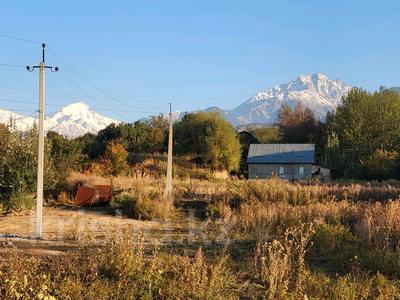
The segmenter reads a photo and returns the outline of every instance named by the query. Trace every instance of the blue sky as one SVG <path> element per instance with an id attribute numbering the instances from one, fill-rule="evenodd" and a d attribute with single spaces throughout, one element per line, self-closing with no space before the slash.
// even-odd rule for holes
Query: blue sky
<path id="1" fill-rule="evenodd" d="M 168 111 L 168 102 L 174 102 L 174 110 L 192 110 L 215 106 L 233 108 L 257 92 L 296 78 L 300 74 L 320 72 L 370 90 L 376 89 L 380 86 L 400 86 L 400 37 L 400 1 L 319 1 L 315 0 L 243 1 L 189 1 L 11 1 L 5 0 L 0 3 L 0 34 L 10 35 L 36 41 L 45 41 L 64 61 L 48 51 L 47 63 L 61 67 L 62 73 L 47 73 L 47 79 L 59 88 L 47 83 L 47 112 L 54 111 L 60 105 L 82 100 L 108 116 L 128 121 L 136 120 L 149 114 Z M 36 105 L 22 102 L 37 102 L 38 77 L 20 68 L 0 66 L 0 108 L 26 111 L 20 113 L 28 114 L 34 112 Z M 0 64 L 24 65 L 37 64 L 40 58 L 40 45 L 0 37 Z M 91 86 L 67 67 L 66 62 L 92 83 L 110 95 L 129 104 L 122 104 Z"/>

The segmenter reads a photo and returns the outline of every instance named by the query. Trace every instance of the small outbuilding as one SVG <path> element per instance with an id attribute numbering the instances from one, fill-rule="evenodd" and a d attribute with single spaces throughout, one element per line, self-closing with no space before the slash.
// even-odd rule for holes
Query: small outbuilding
<path id="1" fill-rule="evenodd" d="M 251 144 L 249 150 L 247 158 L 248 170 L 248 179 L 264 179 L 273 176 L 277 176 L 283 179 L 292 180 L 307 180 L 312 178 L 313 171 L 313 166 L 315 163 L 315 144 Z"/>

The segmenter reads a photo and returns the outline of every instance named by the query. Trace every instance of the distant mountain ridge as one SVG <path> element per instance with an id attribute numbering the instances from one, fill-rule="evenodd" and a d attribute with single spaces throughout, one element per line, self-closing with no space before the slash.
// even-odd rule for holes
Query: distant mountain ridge
<path id="1" fill-rule="evenodd" d="M 330 79 L 325 75 L 320 73 L 316 73 L 312 75 L 301 75 L 296 79 L 284 84 L 278 85 L 264 91 L 259 92 L 232 110 L 226 110 L 213 106 L 201 111 L 219 113 L 234 126 L 238 128 L 243 128 L 247 125 L 252 124 L 257 124 L 257 126 L 267 126 L 275 123 L 277 119 L 277 114 L 284 103 L 292 107 L 300 103 L 314 111 L 318 118 L 324 119 L 327 112 L 335 110 L 341 102 L 342 97 L 346 95 L 351 90 L 352 86 L 340 80 L 334 80 Z M 66 106 L 50 116 L 46 117 L 45 124 L 46 131 L 53 130 L 67 137 L 72 138 L 82 135 L 89 132 L 95 134 L 100 130 L 112 123 L 120 123 L 120 121 L 106 117 L 100 114 L 81 101 Z M 31 127 L 36 120 L 32 117 L 16 114 L 10 111 L 0 109 L 0 123 L 8 123 L 10 118 L 15 119 L 17 130 L 24 131 Z M 173 113 L 173 120 L 180 120 L 185 113 L 178 111 Z M 393 88 L 396 89 L 400 91 L 400 88 Z M 149 118 L 143 118 L 142 121 Z"/>
<path id="2" fill-rule="evenodd" d="M 288 83 L 279 85 L 258 93 L 232 110 L 222 110 L 217 107 L 211 107 L 203 111 L 216 111 L 235 126 L 257 123 L 266 124 L 273 124 L 276 120 L 277 114 L 283 104 L 287 104 L 293 108 L 298 102 L 313 110 L 318 117 L 325 118 L 327 112 L 334 110 L 340 103 L 342 97 L 346 95 L 351 90 L 352 86 L 340 80 L 331 80 L 325 75 L 320 73 L 316 73 L 312 75 L 301 75 L 296 79 Z"/>
<path id="3" fill-rule="evenodd" d="M 97 134 L 97 132 L 103 129 L 112 123 L 118 124 L 120 121 L 106 117 L 98 113 L 87 105 L 87 104 L 81 101 L 74 103 L 65 106 L 53 114 L 45 118 L 45 131 L 54 131 L 68 138 L 74 138 L 89 133 Z M 17 131 L 27 131 L 34 123 L 36 119 L 32 117 L 16 114 L 10 111 L 0 109 L 0 123 L 8 124 L 12 120 L 15 122 Z"/>

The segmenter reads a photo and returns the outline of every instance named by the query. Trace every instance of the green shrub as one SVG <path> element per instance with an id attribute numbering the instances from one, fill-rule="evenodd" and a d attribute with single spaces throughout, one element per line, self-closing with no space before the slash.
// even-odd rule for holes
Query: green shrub
<path id="1" fill-rule="evenodd" d="M 34 207 L 35 203 L 35 194 L 19 193 L 17 194 L 12 194 L 8 202 L 7 201 L 8 210 L 12 209 L 15 210 L 30 209 Z"/>
<path id="2" fill-rule="evenodd" d="M 135 194 L 124 192 L 114 197 L 110 206 L 115 209 L 122 209 L 123 213 L 130 217 L 137 219 L 146 220 L 152 220 L 152 207 L 150 202 L 148 198 L 140 193 L 135 193 Z"/>
<path id="3" fill-rule="evenodd" d="M 357 262 L 360 256 L 357 245 L 357 241 L 355 237 L 348 228 L 340 224 L 321 224 L 316 229 L 316 231 L 312 239 L 312 246 L 306 257 L 313 263 L 331 272 L 342 272 L 349 271 L 349 268 Z"/>
<path id="4" fill-rule="evenodd" d="M 110 206 L 114 209 L 122 209 L 122 212 L 129 217 L 142 220 L 151 220 L 157 218 L 166 219 L 172 216 L 174 211 L 173 203 L 171 199 L 165 199 L 161 191 L 142 188 L 136 188 L 129 192 L 123 192 L 112 199 Z"/>
<path id="5" fill-rule="evenodd" d="M 362 261 L 362 267 L 373 272 L 379 272 L 385 275 L 394 277 L 394 276 L 398 277 L 400 274 L 400 255 L 399 251 L 387 250 L 380 251 L 374 249 L 369 251 L 365 251 Z"/>

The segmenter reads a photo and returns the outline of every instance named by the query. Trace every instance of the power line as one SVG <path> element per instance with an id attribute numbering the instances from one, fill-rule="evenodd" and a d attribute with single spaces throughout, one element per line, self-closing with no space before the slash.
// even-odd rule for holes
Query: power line
<path id="1" fill-rule="evenodd" d="M 8 64 L 0 63 L 0 67 L 6 67 L 17 68 L 21 68 L 26 69 L 26 66 L 18 65 Z"/>
<path id="2" fill-rule="evenodd" d="M 41 42 L 30 40 L 23 38 L 18 37 L 10 35 L 2 34 L 0 34 L 0 37 L 14 40 L 30 43 L 37 44 L 41 44 Z"/>
<path id="3" fill-rule="evenodd" d="M 93 84 L 93 83 L 84 76 L 73 67 L 64 59 L 57 53 L 51 48 L 50 47 L 50 51 L 63 63 L 74 73 L 78 76 L 85 82 L 92 87 L 107 97 L 117 102 L 127 106 L 128 106 L 132 105 L 126 102 L 126 101 L 111 95 L 109 93 Z M 155 103 L 161 103 L 165 104 L 165 102 L 152 102 Z M 148 103 L 151 103 L 151 101 L 142 101 Z M 137 101 L 133 100 L 132 102 L 141 102 L 141 101 Z"/>
<path id="4" fill-rule="evenodd" d="M 1 108 L 2 110 L 6 110 L 12 112 L 30 112 L 33 110 L 18 109 L 7 109 Z"/>
<path id="5" fill-rule="evenodd" d="M 105 109 L 96 107 L 92 107 L 94 110 L 99 111 L 103 111 L 120 112 L 124 112 L 141 113 L 158 114 L 163 112 L 157 111 L 152 111 L 132 110 L 123 110 Z M 0 102 L 18 103 L 27 104 L 31 104 L 35 105 L 38 103 L 37 102 L 21 100 L 1 99 L 0 97 Z M 44 105 L 48 106 L 57 107 L 61 108 L 66 106 L 69 104 L 63 105 L 51 103 L 47 103 Z"/>
<path id="6" fill-rule="evenodd" d="M 86 95 L 80 94 L 74 94 L 66 93 L 65 91 L 61 92 L 56 92 L 46 91 L 46 94 L 61 95 L 67 96 L 70 98 L 82 98 L 86 97 Z M 37 93 L 38 91 L 39 90 L 28 89 L 18 88 L 12 87 L 0 86 L 0 89 L 3 89 L 12 90 L 24 92 Z M 52 82 L 47 79 L 46 78 L 46 82 L 53 86 L 59 90 L 61 89 L 61 88 Z M 148 109 L 158 109 L 155 107 L 141 107 L 135 106 L 136 108 L 145 110 Z M 101 97 L 95 97 L 98 99 L 110 99 L 107 97 L 103 97 L 99 96 Z M 125 110 L 120 110 L 123 111 L 127 111 Z"/>
<path id="7" fill-rule="evenodd" d="M 68 80 L 77 87 L 83 92 L 84 92 L 86 96 L 90 98 L 103 107 L 103 109 L 95 108 L 93 109 L 113 112 L 114 114 L 128 122 L 130 121 L 128 120 L 121 115 L 115 112 L 121 111 L 122 112 L 132 112 L 153 113 L 158 113 L 160 112 L 150 111 L 134 111 L 120 110 L 116 110 L 110 109 L 107 107 L 101 102 L 88 93 L 82 88 L 74 81 L 68 77 L 65 73 L 61 72 L 59 73 L 63 74 L 66 78 Z M 61 88 L 57 85 L 50 81 L 46 79 L 47 84 L 48 83 L 57 89 L 64 95 L 72 99 L 74 98 L 72 95 L 66 92 Z"/>
<path id="8" fill-rule="evenodd" d="M 74 81 L 68 76 L 64 73 L 66 72 L 61 72 L 62 75 L 69 81 L 79 89 L 88 97 L 90 98 L 94 101 L 99 104 L 103 107 L 108 111 L 112 111 L 107 107 L 100 101 L 95 98 L 85 90 L 78 84 Z M 126 119 L 126 118 L 119 114 L 114 112 L 115 115 L 119 117 L 128 122 L 130 121 Z"/>

